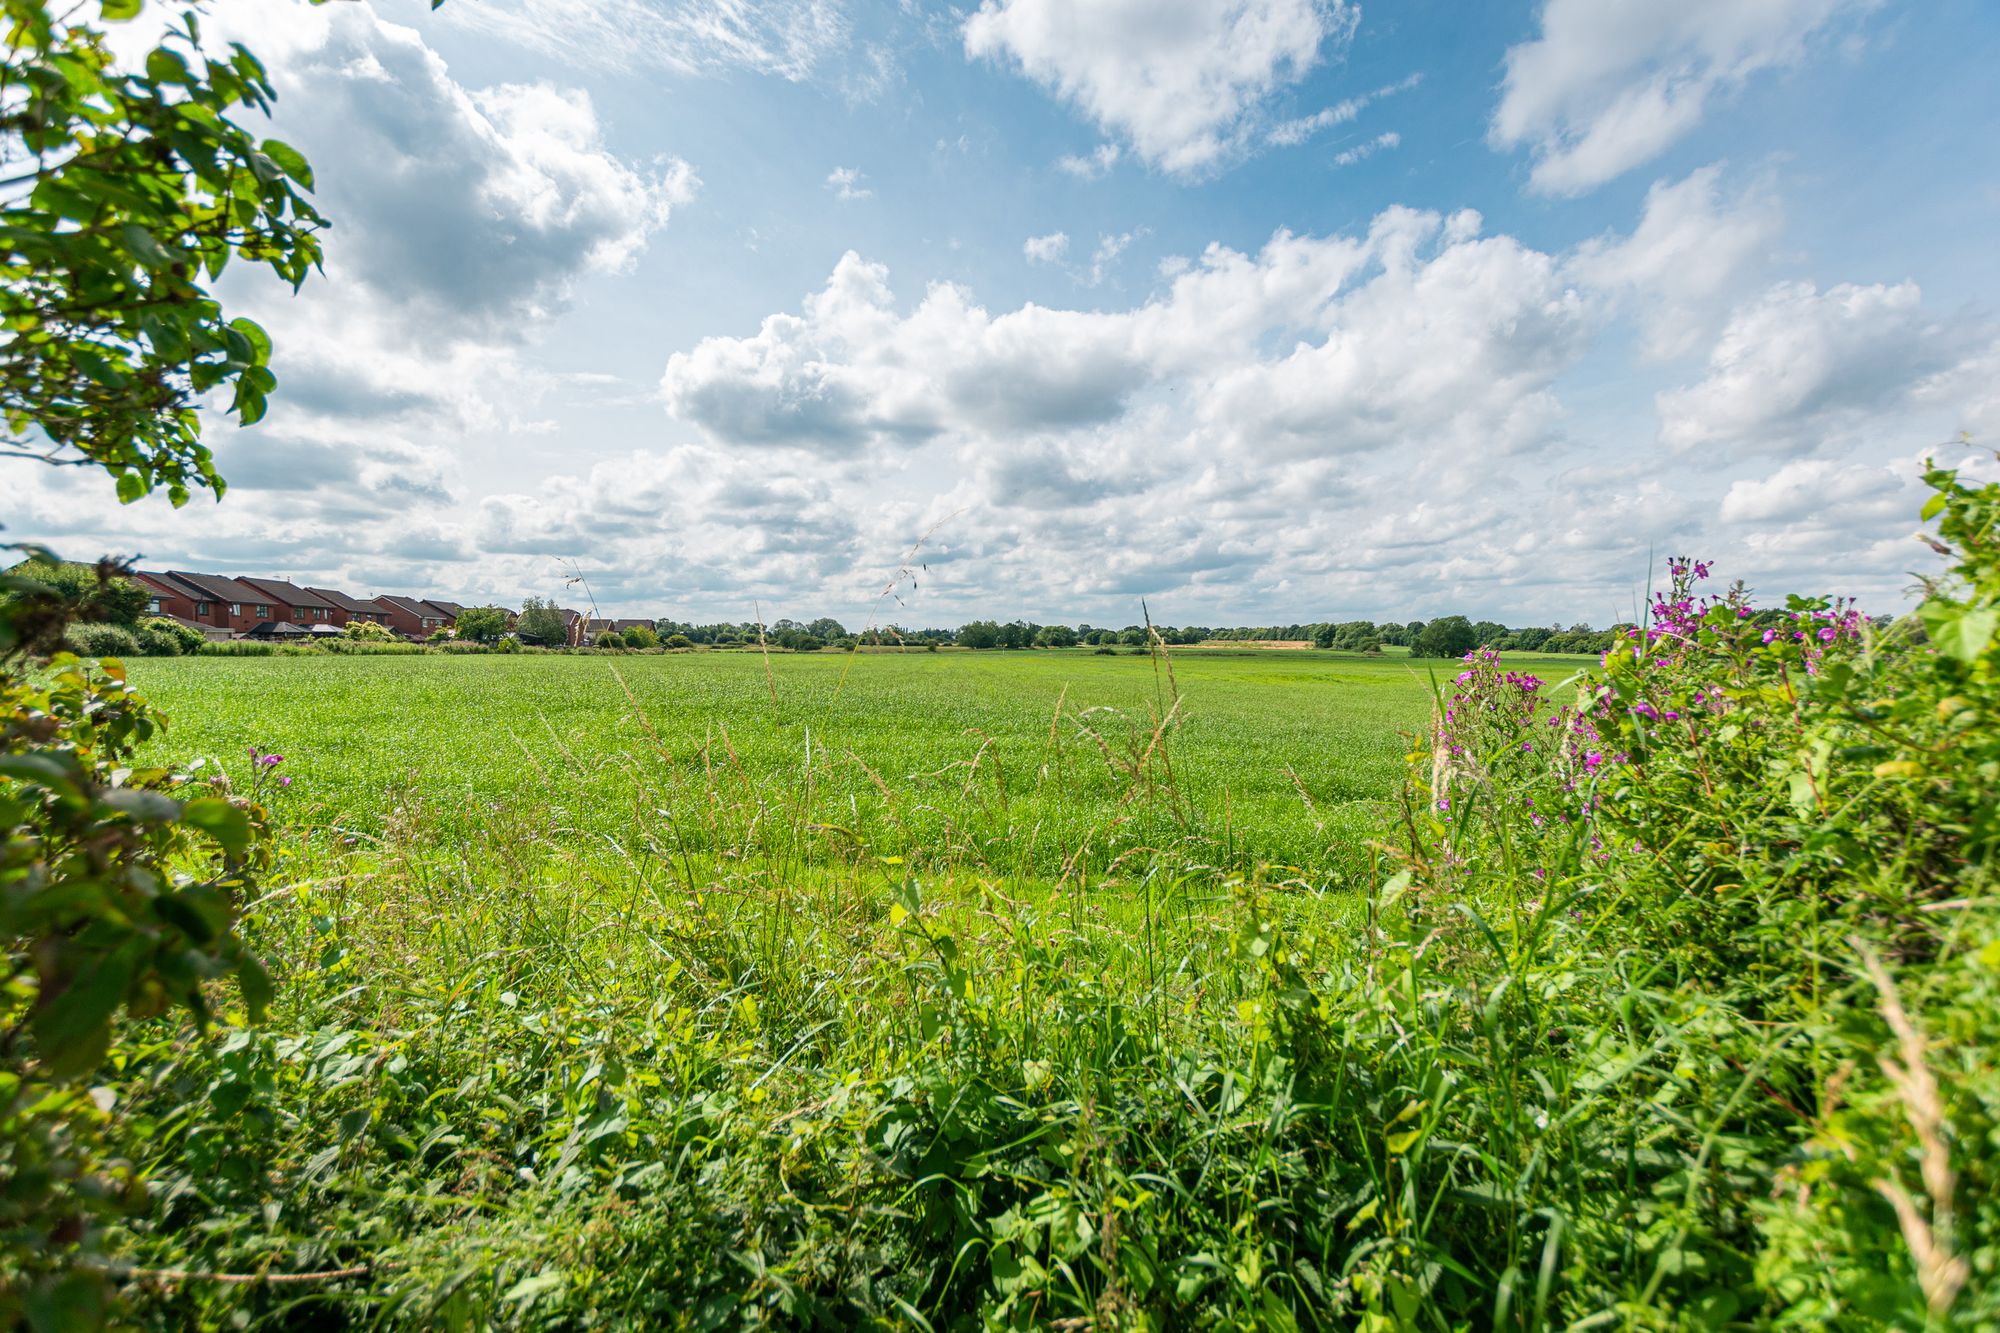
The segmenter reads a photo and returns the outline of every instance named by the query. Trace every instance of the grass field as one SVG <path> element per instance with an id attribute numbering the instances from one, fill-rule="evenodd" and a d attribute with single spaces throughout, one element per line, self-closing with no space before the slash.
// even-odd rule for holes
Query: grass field
<path id="1" fill-rule="evenodd" d="M 203 1037 L 172 1015 L 132 1023 L 91 1092 L 119 1136 L 102 1154 L 145 1200 L 103 1224 L 100 1247 L 133 1327 L 340 1328 L 1423 1329 L 1944 1327 L 1935 1242 L 1905 1239 L 1882 1186 L 1921 1158 L 1928 1215 L 1949 1224 L 1959 1199 L 2000 1199 L 1991 1153 L 1942 1157 L 1938 1124 L 1969 1145 L 2000 1133 L 1990 1054 L 2000 989 L 1984 869 L 1950 850 L 1986 813 L 1929 818 L 1945 802 L 1982 802 L 1957 668 L 1845 646 L 1841 673 L 1762 667 L 1760 629 L 1725 608 L 1716 618 L 1742 649 L 1604 666 L 1641 700 L 1628 710 L 1555 708 L 1575 658 L 1443 666 L 1453 721 L 1434 734 L 1432 678 L 1416 664 L 1294 651 L 1131 656 L 1052 652 L 773 656 L 754 655 L 292 657 L 137 661 L 130 675 L 175 722 L 154 753 L 246 778 L 250 748 L 283 754 L 279 853 L 237 925 L 276 983 L 261 1023 L 220 985 L 221 1021 Z M 1901 709 L 1935 786 L 1891 783 L 1836 696 L 1763 687 L 1787 670 Z M 1894 1034 L 1876 949 L 1891 950 L 1932 1039 Z M 1879 1069 L 1949 1070 L 1912 1110 Z M 1991 1259 L 2000 1216 L 1963 1211 L 1957 1242 Z M 1726 696 L 1730 723 L 1669 739 L 1652 718 L 1709 717 Z"/>
<path id="2" fill-rule="evenodd" d="M 412 657 L 153 659 L 132 663 L 133 680 L 174 720 L 164 752 L 240 770 L 252 744 L 285 755 L 287 820 L 304 828 L 371 837 L 420 802 L 427 831 L 440 846 L 474 840 L 497 823 L 531 820 L 566 847 L 635 850 L 635 837 L 670 855 L 816 863 L 870 854 L 1032 878 L 1164 852 L 1176 867 L 1274 862 L 1321 869 L 1351 866 L 1431 709 L 1431 673 L 1425 664 L 1309 653 L 1182 654 L 1168 665 L 1143 656 L 1037 651 L 1029 654 L 773 655 L 714 653 L 624 657 Z M 1529 657 L 1522 665 L 1559 680 L 1578 660 Z"/>

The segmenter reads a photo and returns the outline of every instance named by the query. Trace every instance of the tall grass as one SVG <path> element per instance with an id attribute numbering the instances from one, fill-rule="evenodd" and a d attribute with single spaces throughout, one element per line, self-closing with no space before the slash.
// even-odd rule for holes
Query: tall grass
<path id="1" fill-rule="evenodd" d="M 1795 608 L 1802 640 L 1760 644 L 1734 608 L 1689 598 L 1566 697 L 1477 659 L 1449 686 L 1372 838 L 1280 865 L 1197 855 L 1159 838 L 1095 863 L 1082 849 L 1118 830 L 1229 822 L 1176 721 L 1199 708 L 1184 664 L 1161 660 L 1158 694 L 1059 762 L 1119 772 L 1118 804 L 1063 832 L 1055 872 L 988 854 L 914 855 L 948 820 L 893 848 L 828 827 L 819 750 L 793 725 L 794 762 L 748 765 L 734 733 L 686 746 L 636 688 L 623 756 L 578 754 L 561 732 L 535 762 L 550 770 L 627 765 L 615 820 L 575 838 L 559 802 L 463 800 L 422 781 L 394 781 L 378 827 L 299 834 L 291 888 L 250 909 L 246 928 L 279 970 L 272 1021 L 198 1043 L 162 1025 L 120 1049 L 108 1074 L 153 1199 L 110 1244 L 131 1319 L 145 1325 L 1238 1328 L 1980 1328 L 1999 1320 L 2000 1200 L 1993 1145 L 2000 1130 L 2000 947 L 1989 860 L 1999 742 L 1991 635 L 1960 655 L 1858 629 L 1819 647 L 1820 607 Z M 1978 615 L 2000 552 L 1947 520 L 1969 576 L 1926 604 Z M 952 782 L 972 792 L 1002 747 L 979 737 Z M 885 823 L 915 816 L 899 775 L 880 775 Z M 991 796 L 1023 826 L 1018 772 Z M 1050 699 L 1056 734 L 1091 720 Z"/>

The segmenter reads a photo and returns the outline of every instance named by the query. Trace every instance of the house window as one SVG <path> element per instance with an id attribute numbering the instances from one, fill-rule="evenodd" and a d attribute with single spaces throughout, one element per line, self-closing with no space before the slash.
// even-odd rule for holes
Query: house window
<path id="1" fill-rule="evenodd" d="M 294 610 L 295 619 L 303 620 L 308 618 L 307 608 L 297 606 Z"/>
<path id="2" fill-rule="evenodd" d="M 271 618 L 271 607 L 267 604 L 260 604 L 255 607 L 258 619 L 267 620 Z"/>
<path id="3" fill-rule="evenodd" d="M 241 616 L 242 612 L 242 608 L 240 603 L 232 603 L 229 607 L 229 614 L 232 616 Z"/>
<path id="4" fill-rule="evenodd" d="M 198 602 L 196 605 L 196 612 L 198 616 L 207 616 L 210 612 L 210 604 L 207 602 Z"/>
<path id="5" fill-rule="evenodd" d="M 163 598 L 155 597 L 150 599 L 148 604 L 149 610 L 155 614 L 164 614 Z"/>

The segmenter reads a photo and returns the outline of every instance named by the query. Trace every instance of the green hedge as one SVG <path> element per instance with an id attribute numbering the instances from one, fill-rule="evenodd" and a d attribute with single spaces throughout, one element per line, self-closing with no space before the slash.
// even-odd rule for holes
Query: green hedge
<path id="1" fill-rule="evenodd" d="M 82 657 L 129 657 L 141 655 L 141 647 L 133 631 L 123 626 L 103 623 L 84 623 L 71 626 L 67 634 L 67 643 Z"/>

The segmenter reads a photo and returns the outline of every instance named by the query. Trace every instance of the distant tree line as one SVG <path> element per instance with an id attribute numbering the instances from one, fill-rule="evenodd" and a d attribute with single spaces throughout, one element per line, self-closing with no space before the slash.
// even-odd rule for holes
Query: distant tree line
<path id="1" fill-rule="evenodd" d="M 1039 648 L 1145 649 L 1154 633 L 1169 647 L 1214 642 L 1310 642 L 1315 648 L 1374 654 L 1389 646 L 1403 647 L 1414 657 L 1450 659 L 1482 646 L 1511 651 L 1584 654 L 1604 652 L 1627 624 L 1598 629 L 1583 623 L 1561 626 L 1511 628 L 1497 622 L 1452 615 L 1430 621 L 1374 622 L 1363 620 L 1232 627 L 1187 626 L 1129 625 L 1119 628 L 1015 621 L 972 620 L 954 629 L 886 627 L 856 634 L 829 616 L 804 622 L 782 618 L 761 627 L 755 622 L 700 624 L 661 619 L 653 627 L 660 641 L 721 647 L 763 644 L 794 651 L 853 648 L 856 644 L 921 647 L 953 646 L 977 650 L 1021 650 Z"/>

